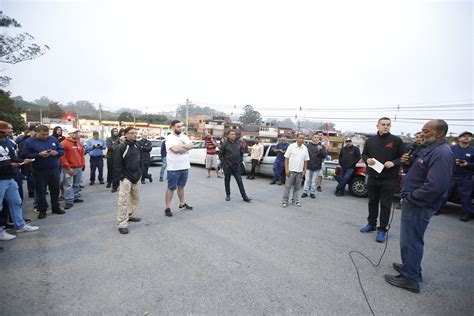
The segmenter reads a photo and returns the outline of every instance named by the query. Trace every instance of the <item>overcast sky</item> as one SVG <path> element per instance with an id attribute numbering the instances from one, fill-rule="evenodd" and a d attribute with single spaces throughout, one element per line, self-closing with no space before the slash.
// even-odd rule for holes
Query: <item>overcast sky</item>
<path id="1" fill-rule="evenodd" d="M 2 0 L 0 5 L 5 15 L 15 18 L 23 25 L 22 29 L 34 35 L 37 42 L 52 47 L 48 54 L 37 59 L 12 66 L 8 65 L 3 73 L 13 78 L 9 88 L 14 96 L 19 95 L 30 101 L 45 96 L 63 103 L 79 100 L 87 100 L 111 110 L 127 107 L 153 112 L 173 110 L 188 99 L 199 105 L 208 105 L 228 113 L 239 113 L 244 105 L 251 104 L 266 117 L 315 118 L 336 123 L 337 129 L 368 132 L 375 131 L 376 118 L 386 115 L 397 119 L 392 128 L 394 133 L 419 131 L 425 118 L 443 118 L 448 120 L 451 133 L 473 128 L 473 5 L 471 1 L 319 1 L 261 1 L 257 0 L 217 1 L 40 1 Z M 397 112 L 389 109 L 398 104 L 401 110 Z M 420 117 L 421 121 L 407 120 Z M 451 104 L 464 104 L 456 108 Z"/>

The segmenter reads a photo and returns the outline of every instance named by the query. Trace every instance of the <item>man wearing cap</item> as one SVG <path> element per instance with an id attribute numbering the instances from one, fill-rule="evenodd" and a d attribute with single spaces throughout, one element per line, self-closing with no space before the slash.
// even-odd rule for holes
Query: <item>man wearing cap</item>
<path id="1" fill-rule="evenodd" d="M 65 189 L 65 209 L 68 209 L 72 207 L 74 203 L 79 203 L 84 201 L 79 198 L 80 184 L 81 182 L 82 170 L 85 165 L 84 152 L 84 148 L 80 142 L 79 129 L 73 128 L 68 131 L 68 137 L 60 143 L 64 148 L 64 154 L 60 159 L 64 174 L 63 184 Z"/>
<path id="2" fill-rule="evenodd" d="M 25 223 L 22 214 L 22 201 L 19 194 L 18 185 L 15 180 L 15 171 L 23 164 L 28 164 L 33 161 L 30 159 L 21 160 L 16 156 L 14 148 L 11 143 L 7 138 L 8 134 L 12 131 L 8 123 L 4 121 L 0 121 L 0 203 L 5 198 L 8 203 L 10 209 L 17 233 L 36 231 L 40 228 Z M 0 227 L 0 240 L 10 240 L 16 237 L 6 232 L 5 232 L 3 228 Z"/>
<path id="3" fill-rule="evenodd" d="M 440 214 L 451 194 L 456 190 L 459 196 L 461 203 L 463 213 L 459 220 L 467 222 L 474 217 L 471 199 L 472 190 L 473 186 L 472 179 L 474 168 L 474 147 L 470 145 L 472 140 L 472 133 L 468 131 L 465 131 L 458 136 L 458 144 L 450 147 L 455 156 L 455 168 L 450 180 L 448 189 L 443 198 L 441 206 L 436 214 Z"/>
<path id="4" fill-rule="evenodd" d="M 58 197 L 59 199 L 60 165 L 59 159 L 64 153 L 64 149 L 59 143 L 57 138 L 49 135 L 49 127 L 41 124 L 37 129 L 35 136 L 28 139 L 21 153 L 21 158 L 34 158 L 33 167 L 33 172 L 35 184 L 35 197 L 37 201 L 38 220 L 46 217 L 46 211 L 48 207 L 46 199 L 46 188 L 49 187 L 52 211 L 54 214 L 62 214 L 66 213 L 60 207 Z"/>
<path id="5" fill-rule="evenodd" d="M 340 177 L 338 180 L 338 184 L 336 188 L 335 195 L 338 196 L 343 196 L 345 192 L 345 187 L 351 178 L 355 170 L 356 164 L 361 158 L 361 154 L 359 148 L 353 146 L 351 138 L 347 138 L 345 145 L 341 150 L 338 157 L 341 168 L 342 169 Z"/>
<path id="6" fill-rule="evenodd" d="M 104 157 L 103 152 L 106 148 L 104 140 L 99 138 L 99 132 L 95 131 L 93 133 L 93 138 L 86 141 L 86 150 L 88 154 L 89 152 L 90 158 L 90 185 L 94 185 L 95 181 L 95 176 L 96 168 L 98 171 L 98 179 L 100 184 L 104 184 L 103 173 L 104 161 Z"/>

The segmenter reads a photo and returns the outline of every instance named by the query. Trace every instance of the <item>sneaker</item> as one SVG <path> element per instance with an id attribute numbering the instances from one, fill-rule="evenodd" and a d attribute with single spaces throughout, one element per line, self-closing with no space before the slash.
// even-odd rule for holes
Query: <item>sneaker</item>
<path id="1" fill-rule="evenodd" d="M 111 183 L 107 183 L 106 186 L 106 188 L 110 188 L 111 187 Z"/>
<path id="2" fill-rule="evenodd" d="M 72 201 L 75 203 L 79 203 L 83 202 L 83 200 L 78 198 L 76 198 Z"/>
<path id="3" fill-rule="evenodd" d="M 38 219 L 42 219 L 46 218 L 46 211 L 41 211 L 43 212 L 39 212 Z"/>
<path id="4" fill-rule="evenodd" d="M 19 229 L 16 230 L 17 233 L 30 232 L 35 231 L 39 229 L 39 227 L 35 226 L 31 226 L 28 224 L 26 224 L 23 228 Z"/>
<path id="5" fill-rule="evenodd" d="M 102 186 L 104 183 L 104 181 L 99 181 L 99 182 Z"/>
<path id="6" fill-rule="evenodd" d="M 163 182 L 163 177 L 160 177 L 159 181 L 162 182 Z"/>
<path id="7" fill-rule="evenodd" d="M 284 208 L 287 208 L 288 207 L 288 203 L 286 202 L 282 202 L 281 206 Z"/>
<path id="8" fill-rule="evenodd" d="M 11 240 L 15 238 L 16 238 L 16 236 L 8 233 L 6 231 L 2 231 L 4 232 L 0 233 L 0 240 L 5 241 Z"/>
<path id="9" fill-rule="evenodd" d="M 185 203 L 183 205 L 179 205 L 179 209 L 189 210 L 193 210 L 193 207 L 188 205 Z"/>
<path id="10" fill-rule="evenodd" d="M 376 227 L 369 224 L 368 224 L 359 230 L 361 231 L 359 232 L 364 233 L 368 233 L 374 231 L 376 231 Z"/>
<path id="11" fill-rule="evenodd" d="M 90 185 L 94 185 L 94 182 L 92 181 L 88 184 Z"/>
<path id="12" fill-rule="evenodd" d="M 226 195 L 226 196 L 225 200 L 228 201 L 232 200 L 231 199 L 230 195 Z"/>
<path id="13" fill-rule="evenodd" d="M 376 236 L 376 241 L 380 243 L 384 243 L 385 241 L 386 236 L 386 232 L 381 230 L 378 230 Z"/>
<path id="14" fill-rule="evenodd" d="M 73 204 L 71 203 L 67 203 L 64 208 L 65 209 L 69 209 L 73 207 Z"/>
<path id="15" fill-rule="evenodd" d="M 120 228 L 118 229 L 121 234 L 128 234 L 129 232 L 128 228 Z"/>
<path id="16" fill-rule="evenodd" d="M 65 211 L 59 208 L 60 209 L 54 210 L 53 209 L 52 213 L 60 215 L 67 213 Z"/>
<path id="17" fill-rule="evenodd" d="M 322 192 L 321 186 L 318 186 L 317 189 L 318 192 Z"/>
<path id="18" fill-rule="evenodd" d="M 309 196 L 308 195 L 307 193 L 303 193 L 301 196 L 301 198 L 305 198 Z"/>
<path id="19" fill-rule="evenodd" d="M 315 194 L 313 193 L 311 193 L 310 196 L 311 199 L 315 199 Z"/>
<path id="20" fill-rule="evenodd" d="M 141 220 L 141 218 L 139 217 L 129 217 L 128 221 L 131 222 L 140 222 Z"/>
<path id="21" fill-rule="evenodd" d="M 294 202 L 293 201 L 293 205 L 297 207 L 301 207 L 301 203 L 298 201 Z"/>
<path id="22" fill-rule="evenodd" d="M 170 209 L 171 208 L 166 208 L 165 211 L 165 215 L 168 217 L 172 217 L 173 215 Z"/>

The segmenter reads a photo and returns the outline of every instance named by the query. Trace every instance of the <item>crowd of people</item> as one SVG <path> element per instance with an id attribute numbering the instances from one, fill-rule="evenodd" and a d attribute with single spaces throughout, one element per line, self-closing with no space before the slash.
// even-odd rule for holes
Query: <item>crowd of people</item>
<path id="1" fill-rule="evenodd" d="M 466 221 L 474 217 L 471 201 L 474 149 L 471 145 L 472 133 L 467 131 L 459 135 L 458 145 L 448 146 L 446 139 L 448 125 L 442 120 L 429 121 L 416 136 L 416 141 L 408 150 L 400 138 L 390 133 L 391 119 L 384 117 L 377 122 L 377 134 L 366 141 L 362 154 L 348 137 L 338 156 L 342 171 L 335 192 L 336 197 L 344 196 L 346 186 L 361 158 L 367 165 L 368 209 L 367 224 L 360 229 L 361 233 L 377 232 L 375 240 L 381 243 L 385 242 L 394 195 L 401 169 L 406 175 L 400 189 L 402 211 L 400 241 L 402 264 L 394 263 L 394 269 L 400 273 L 396 276 L 386 275 L 386 281 L 391 284 L 415 292 L 419 292 L 424 233 L 432 215 L 439 214 L 452 192 L 456 190 L 461 200 L 463 213 L 461 220 Z M 82 145 L 78 130 L 74 128 L 68 130 L 64 138 L 62 128 L 56 127 L 51 135 L 49 127 L 42 125 L 32 128 L 13 140 L 11 123 L 0 121 L 0 198 L 3 202 L 0 229 L 0 240 L 9 240 L 17 237 L 4 229 L 13 228 L 19 233 L 36 231 L 40 227 L 29 225 L 30 220 L 22 217 L 23 181 L 27 181 L 28 197 L 34 198 L 34 206 L 40 219 L 45 219 L 49 207 L 47 197 L 49 193 L 52 214 L 62 215 L 75 204 L 83 202 L 81 195 L 86 154 L 90 156 L 90 185 L 96 185 L 96 171 L 98 184 L 105 184 L 103 171 L 105 158 L 107 162 L 107 186 L 113 193 L 118 191 L 117 226 L 120 234 L 129 234 L 128 223 L 142 220 L 136 214 L 140 196 L 140 187 L 146 180 L 153 181 L 152 175 L 148 173 L 152 143 L 143 136 L 139 141 L 137 130 L 131 126 L 120 130 L 114 128 L 106 140 L 101 139 L 97 132 Z M 288 144 L 286 138 L 281 138 L 275 149 L 274 176 L 270 184 L 284 185 L 281 206 L 285 208 L 290 205 L 301 206 L 299 198 L 315 198 L 321 187 L 323 165 L 327 152 L 322 133 L 311 134 L 311 141 L 305 144 L 305 134 L 297 133 L 295 143 Z M 247 179 L 255 180 L 256 168 L 262 161 L 264 150 L 259 138 L 249 149 L 244 141 L 238 138 L 234 130 L 230 130 L 220 144 L 210 136 L 205 138 L 207 178 L 211 178 L 211 170 L 215 169 L 217 178 L 224 174 L 225 201 L 231 201 L 230 180 L 234 176 L 243 202 L 252 203 L 244 188 L 241 168 L 244 154 L 250 151 L 251 169 Z M 174 119 L 169 127 L 171 131 L 162 144 L 162 166 L 160 172 L 160 181 L 164 181 L 166 169 L 165 217 L 173 216 L 171 205 L 175 190 L 179 199 L 178 210 L 194 210 L 185 199 L 185 187 L 189 176 L 190 162 L 188 152 L 194 148 L 192 141 L 183 132 L 183 122 Z M 64 210 L 60 205 L 60 201 L 64 201 Z M 303 186 L 303 194 L 298 195 Z"/>

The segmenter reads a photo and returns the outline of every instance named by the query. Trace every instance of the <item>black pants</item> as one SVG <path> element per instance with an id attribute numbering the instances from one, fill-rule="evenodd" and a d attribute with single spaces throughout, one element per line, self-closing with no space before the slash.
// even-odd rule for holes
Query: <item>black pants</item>
<path id="1" fill-rule="evenodd" d="M 142 181 L 143 180 L 146 178 L 150 179 L 150 174 L 149 176 L 148 171 L 150 163 L 151 162 L 143 162 Z"/>
<path id="2" fill-rule="evenodd" d="M 246 193 L 243 184 L 241 174 L 241 169 L 240 165 L 228 166 L 225 164 L 223 164 L 224 169 L 224 173 L 225 179 L 224 178 L 226 195 L 230 195 L 230 183 L 231 175 L 233 175 L 236 181 L 239 188 L 240 193 L 242 197 L 246 197 Z"/>
<path id="3" fill-rule="evenodd" d="M 26 175 L 27 183 L 28 194 L 31 195 L 33 195 L 35 190 L 34 183 L 34 177 L 32 172 L 30 172 L 30 173 Z"/>
<path id="4" fill-rule="evenodd" d="M 35 193 L 37 197 L 38 201 L 37 210 L 40 212 L 46 212 L 48 207 L 46 199 L 46 188 L 49 187 L 50 196 L 52 209 L 54 211 L 58 210 L 60 207 L 58 199 L 59 195 L 60 169 L 55 169 L 53 170 L 48 170 L 34 171 L 35 187 Z"/>
<path id="5" fill-rule="evenodd" d="M 248 176 L 248 178 L 256 176 L 255 175 L 255 170 L 258 164 L 259 160 L 257 159 L 253 159 L 251 160 L 252 166 L 251 170 Z"/>
<path id="6" fill-rule="evenodd" d="M 103 169 L 104 165 L 103 160 L 103 156 L 95 156 L 97 157 L 91 156 L 90 159 L 90 182 L 94 182 L 95 180 L 95 173 L 97 168 L 98 170 L 98 179 L 99 181 L 103 181 Z"/>
<path id="7" fill-rule="evenodd" d="M 108 158 L 107 159 L 107 183 L 110 183 L 114 189 L 117 189 L 119 185 L 119 181 L 114 175 L 114 164 L 113 162 L 114 158 L 112 157 Z"/>
<path id="8" fill-rule="evenodd" d="M 369 177 L 368 182 L 368 194 L 369 198 L 368 207 L 369 210 L 368 223 L 373 226 L 376 226 L 379 213 L 379 203 L 380 205 L 380 223 L 379 230 L 386 231 L 390 216 L 391 208 L 394 196 L 396 184 L 397 179 L 384 179 Z"/>

